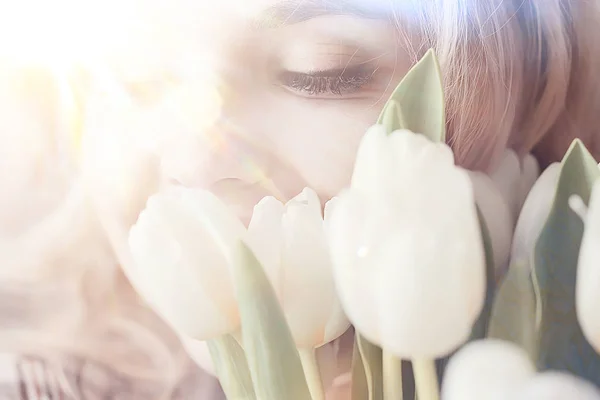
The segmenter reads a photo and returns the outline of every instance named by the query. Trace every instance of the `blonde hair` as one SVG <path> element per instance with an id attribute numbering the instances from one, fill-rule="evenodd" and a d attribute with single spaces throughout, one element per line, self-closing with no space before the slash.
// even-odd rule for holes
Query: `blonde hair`
<path id="1" fill-rule="evenodd" d="M 600 21 L 599 2 L 591 0 L 406 0 L 398 3 L 397 21 L 400 32 L 415 32 L 411 35 L 403 34 L 403 43 L 416 61 L 428 48 L 434 48 L 439 57 L 445 85 L 449 139 L 461 164 L 473 169 L 487 169 L 497 162 L 504 147 L 511 147 L 523 155 L 533 150 L 543 165 L 559 159 L 573 139 L 581 138 L 596 155 L 600 155 L 600 147 L 596 140 L 597 133 L 595 113 L 600 109 L 600 84 L 593 74 L 593 65 L 600 65 L 600 48 L 595 36 L 595 27 Z"/>
<path id="2" fill-rule="evenodd" d="M 543 164 L 558 160 L 572 139 L 579 137 L 600 157 L 600 143 L 597 139 L 595 114 L 600 111 L 600 81 L 593 76 L 593 66 L 600 65 L 600 43 L 595 38 L 595 30 L 600 22 L 600 12 L 597 0 L 398 0 L 393 15 L 401 40 L 415 62 L 430 48 L 435 48 L 441 63 L 446 91 L 449 140 L 457 155 L 458 162 L 473 169 L 485 169 L 493 166 L 508 145 L 523 154 L 533 150 Z M 17 350 L 60 354 L 65 351 L 110 363 L 129 374 L 148 376 L 148 371 L 141 368 L 144 363 L 156 371 L 153 377 L 170 385 L 182 374 L 175 372 L 165 379 L 165 359 L 176 371 L 186 366 L 175 338 L 157 318 L 136 298 L 99 233 L 97 222 L 89 214 L 84 202 L 65 205 L 47 228 L 35 228 L 75 237 L 67 243 L 46 242 L 45 247 L 57 246 L 53 251 L 35 248 L 23 250 L 49 256 L 26 260 L 33 266 L 28 271 L 40 269 L 26 285 L 14 286 L 24 280 L 16 273 L 0 278 L 0 295 L 21 307 L 22 315 L 16 316 L 8 309 L 0 316 L 3 344 L 19 343 Z M 153 363 L 142 357 L 131 360 L 126 351 L 104 351 L 114 347 L 114 334 L 124 337 L 129 345 L 135 345 L 140 337 Z M 72 211 L 80 212 L 76 225 L 86 221 L 82 232 L 74 232 L 60 222 L 64 212 L 70 217 L 62 221 L 74 221 Z M 65 329 L 48 329 L 63 320 L 65 311 L 73 314 Z M 20 269 L 17 258 L 3 262 L 5 269 Z M 121 364 L 125 360 L 136 361 L 138 368 Z M 63 273 L 40 274 L 44 270 L 55 270 Z M 26 330 L 30 341 L 19 339 Z M 86 242 L 97 241 L 99 246 L 82 245 Z M 66 256 L 59 252 L 76 253 L 77 257 Z M 55 313 L 48 314 L 50 305 Z"/>

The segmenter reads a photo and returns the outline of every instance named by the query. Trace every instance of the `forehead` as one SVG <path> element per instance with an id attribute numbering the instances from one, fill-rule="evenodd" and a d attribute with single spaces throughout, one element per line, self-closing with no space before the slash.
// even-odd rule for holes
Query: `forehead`
<path id="1" fill-rule="evenodd" d="M 260 26 L 277 27 L 302 22 L 317 17 L 327 15 L 351 15 L 366 18 L 382 18 L 390 14 L 394 1 L 388 0 L 245 0 L 248 4 L 253 3 L 253 17 Z"/>

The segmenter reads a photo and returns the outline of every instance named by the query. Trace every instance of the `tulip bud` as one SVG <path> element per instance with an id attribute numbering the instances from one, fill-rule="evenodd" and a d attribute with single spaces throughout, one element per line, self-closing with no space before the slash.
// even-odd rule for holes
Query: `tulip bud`
<path id="1" fill-rule="evenodd" d="M 517 395 L 513 398 L 516 400 L 563 400 L 567 399 L 588 400 L 600 400 L 600 393 L 594 385 L 586 381 L 575 376 L 560 372 L 553 371 L 538 374 L 531 379 L 519 390 Z"/>
<path id="2" fill-rule="evenodd" d="M 233 245 L 240 240 L 247 242 L 263 265 L 282 307 L 289 326 L 298 347 L 312 349 L 332 341 L 344 333 L 350 327 L 336 296 L 328 246 L 325 239 L 324 224 L 320 202 L 315 192 L 308 188 L 285 205 L 272 197 L 266 197 L 256 206 L 248 230 L 221 201 L 209 192 L 191 189 L 174 189 L 151 197 L 130 234 L 130 247 L 136 266 L 128 275 L 139 292 L 179 333 L 193 340 L 207 340 L 233 331 L 239 326 L 239 315 L 232 288 L 229 254 Z"/>
<path id="3" fill-rule="evenodd" d="M 216 372 L 214 364 L 208 346 L 207 342 L 195 340 L 184 336 L 180 338 L 184 348 L 192 360 L 200 367 L 206 372 L 213 376 L 216 376 Z"/>
<path id="4" fill-rule="evenodd" d="M 316 193 L 310 189 L 305 189 L 302 193 L 284 205 L 273 197 L 266 197 L 256 206 L 248 228 L 249 237 L 248 242 L 263 265 L 278 297 L 288 324 L 298 348 L 315 348 L 332 341 L 344 333 L 349 328 L 349 323 L 343 312 L 336 294 L 328 244 L 326 240 L 321 205 Z"/>
<path id="5" fill-rule="evenodd" d="M 596 182 L 594 185 L 591 197 L 589 203 L 589 208 L 585 216 L 585 229 L 580 249 L 576 282 L 576 308 L 579 321 L 583 332 L 587 339 L 597 352 L 600 352 L 600 317 L 598 314 L 598 308 L 600 301 L 600 183 Z"/>
<path id="6" fill-rule="evenodd" d="M 497 273 L 505 271 L 509 264 L 513 235 L 516 222 L 526 197 L 539 175 L 539 167 L 535 158 L 528 154 L 521 162 L 514 151 L 509 149 L 505 151 L 504 157 L 499 166 L 488 175 L 480 172 L 470 172 L 474 190 L 476 202 L 485 220 L 491 239 L 494 257 L 494 263 Z"/>
<path id="7" fill-rule="evenodd" d="M 505 270 L 508 265 L 510 257 L 510 250 L 513 232 L 513 216 L 510 208 L 504 199 L 498 188 L 491 179 L 491 178 L 480 172 L 469 172 L 473 185 L 475 200 L 483 216 L 489 232 L 494 256 L 494 264 L 497 274 Z"/>
<path id="8" fill-rule="evenodd" d="M 455 166 L 452 151 L 444 144 L 435 144 L 423 136 L 407 131 L 397 131 L 387 135 L 383 126 L 375 126 L 367 132 L 360 146 L 350 189 L 340 195 L 333 207 L 331 219 L 327 221 L 337 286 L 344 309 L 359 332 L 370 341 L 380 345 L 387 351 L 401 358 L 434 358 L 448 354 L 469 337 L 473 324 L 481 312 L 485 295 L 485 267 L 482 240 L 473 194 L 472 185 L 467 172 Z"/>
<path id="9" fill-rule="evenodd" d="M 523 384 L 535 374 L 534 366 L 524 351 L 512 343 L 489 339 L 470 343 L 452 357 L 446 371 L 442 391 L 442 399 L 447 400 L 496 400 L 513 399 L 514 395 Z"/>
<path id="10" fill-rule="evenodd" d="M 243 238 L 246 232 L 242 223 L 213 195 L 205 191 L 189 189 L 175 189 L 149 198 L 147 206 L 130 232 L 129 241 L 134 264 L 126 272 L 133 285 L 141 295 L 176 331 L 198 340 L 206 340 L 230 333 L 239 327 L 239 316 L 230 275 L 230 260 L 228 256 L 233 246 Z"/>
<path id="11" fill-rule="evenodd" d="M 491 172 L 490 177 L 501 194 L 513 217 L 512 219 L 516 220 L 519 206 L 521 186 L 521 174 L 522 172 L 519 158 L 513 150 L 507 149 L 504 153 L 503 159 L 496 169 Z"/>

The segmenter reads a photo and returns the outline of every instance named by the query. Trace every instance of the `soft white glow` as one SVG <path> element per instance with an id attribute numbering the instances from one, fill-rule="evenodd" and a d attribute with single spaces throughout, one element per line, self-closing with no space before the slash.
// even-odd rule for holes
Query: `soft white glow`
<path id="1" fill-rule="evenodd" d="M 205 32 L 206 28 L 212 29 L 239 23 L 240 17 L 248 18 L 259 4 L 263 6 L 271 0 L 254 1 L 230 0 L 223 2 L 209 2 L 194 0 L 19 0 L 13 1 L 3 0 L 0 4 L 0 61 L 9 60 L 13 63 L 38 64 L 55 68 L 74 64 L 95 63 L 101 58 L 122 57 L 133 63 L 140 54 L 157 54 L 166 49 L 180 50 L 182 45 L 187 46 L 191 41 L 206 40 L 215 43 L 215 35 Z"/>
<path id="2" fill-rule="evenodd" d="M 0 2 L 0 59 L 7 60 L 13 63 L 39 64 L 55 68 L 70 65 L 77 60 L 85 60 L 93 56 L 112 40 L 111 36 L 110 21 L 115 19 L 119 4 L 118 0 L 93 1 L 89 0 L 20 0 Z"/>

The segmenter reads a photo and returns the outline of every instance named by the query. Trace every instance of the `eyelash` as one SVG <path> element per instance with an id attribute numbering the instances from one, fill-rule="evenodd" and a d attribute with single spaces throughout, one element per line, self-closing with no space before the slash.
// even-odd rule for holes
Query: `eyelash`
<path id="1" fill-rule="evenodd" d="M 373 79 L 375 71 L 366 67 L 361 65 L 356 67 L 318 71 L 307 73 L 289 71 L 285 71 L 280 74 L 280 82 L 286 87 L 295 91 L 311 96 L 326 94 L 341 96 L 354 93 L 360 90 Z"/>

